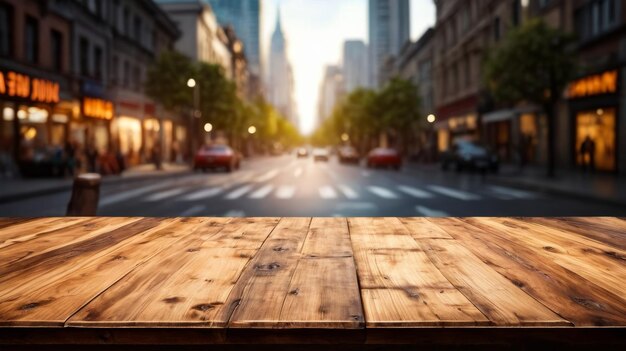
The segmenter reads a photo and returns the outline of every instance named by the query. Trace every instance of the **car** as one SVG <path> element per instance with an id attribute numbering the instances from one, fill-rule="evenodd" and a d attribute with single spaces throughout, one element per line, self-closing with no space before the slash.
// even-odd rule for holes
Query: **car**
<path id="1" fill-rule="evenodd" d="M 315 162 L 320 161 L 325 161 L 325 162 L 329 161 L 330 155 L 330 153 L 328 149 L 324 148 L 315 148 L 313 152 L 313 159 Z"/>
<path id="2" fill-rule="evenodd" d="M 451 168 L 458 172 L 459 172 L 465 169 L 483 171 L 488 170 L 493 172 L 497 172 L 499 168 L 499 159 L 497 155 L 493 153 L 485 146 L 477 142 L 464 140 L 461 140 L 454 143 L 449 150 L 441 154 L 440 158 L 441 162 L 441 166 L 443 170 L 447 170 Z"/>
<path id="3" fill-rule="evenodd" d="M 299 158 L 307 158 L 309 153 L 307 148 L 303 147 L 299 147 L 301 148 L 298 148 L 296 154 L 298 159 Z"/>
<path id="4" fill-rule="evenodd" d="M 194 160 L 194 170 L 201 170 L 205 171 L 211 169 L 217 169 L 222 168 L 229 172 L 231 172 L 239 168 L 241 158 L 240 154 L 227 145 L 207 145 L 200 148 L 196 154 Z"/>
<path id="5" fill-rule="evenodd" d="M 367 168 L 374 168 L 383 167 L 388 168 L 390 167 L 396 170 L 400 169 L 402 165 L 402 159 L 399 152 L 392 148 L 384 148 L 380 147 L 374 149 L 370 151 L 367 157 Z"/>
<path id="6" fill-rule="evenodd" d="M 338 154 L 339 162 L 342 163 L 351 163 L 358 164 L 360 160 L 360 157 L 357 151 L 354 147 L 350 146 L 345 146 L 338 149 Z"/>

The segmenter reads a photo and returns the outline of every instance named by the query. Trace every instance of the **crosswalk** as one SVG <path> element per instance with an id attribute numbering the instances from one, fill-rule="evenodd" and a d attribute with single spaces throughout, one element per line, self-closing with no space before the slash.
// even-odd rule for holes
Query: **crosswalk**
<path id="1" fill-rule="evenodd" d="M 317 198 L 321 200 L 349 200 L 356 201 L 366 199 L 375 199 L 391 201 L 401 199 L 413 199 L 421 202 L 439 198 L 445 198 L 460 201 L 475 201 L 488 199 L 503 200 L 526 200 L 538 198 L 538 194 L 531 192 L 500 186 L 487 186 L 475 190 L 479 193 L 447 186 L 431 184 L 418 187 L 404 184 L 386 185 L 365 185 L 325 184 L 313 187 L 308 185 L 300 186 L 293 184 L 283 184 L 259 183 L 258 178 L 246 183 L 239 182 L 217 185 L 208 184 L 192 186 L 181 186 L 177 183 L 171 184 L 161 184 L 157 187 L 153 185 L 103 197 L 100 202 L 100 206 L 104 207 L 123 201 L 138 199 L 145 202 L 157 202 L 167 200 L 186 202 L 200 202 L 211 199 L 237 200 L 241 199 L 260 200 L 272 198 L 286 200 L 297 198 Z M 427 208 L 422 206 L 416 210 L 423 214 L 437 215 Z M 272 179 L 277 175 L 268 173 L 265 178 Z M 191 212 L 201 211 L 200 207 Z"/>

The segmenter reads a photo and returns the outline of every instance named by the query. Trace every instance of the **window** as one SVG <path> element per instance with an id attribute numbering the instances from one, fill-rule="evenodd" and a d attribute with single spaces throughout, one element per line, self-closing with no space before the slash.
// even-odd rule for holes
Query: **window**
<path id="1" fill-rule="evenodd" d="M 30 16 L 27 16 L 25 25 L 24 48 L 24 55 L 27 62 L 34 63 L 38 62 L 38 41 L 39 28 L 38 21 L 34 18 Z"/>
<path id="2" fill-rule="evenodd" d="M 618 0 L 595 0 L 585 4 L 576 10 L 574 19 L 577 34 L 581 40 L 588 40 L 603 34 L 614 29 L 618 25 L 619 19 L 619 13 L 621 12 L 620 3 Z"/>
<path id="3" fill-rule="evenodd" d="M 130 36 L 130 12 L 128 8 L 129 7 L 125 7 L 123 11 L 123 31 L 125 35 Z"/>
<path id="4" fill-rule="evenodd" d="M 141 42 L 141 34 L 142 23 L 141 19 L 137 16 L 135 16 L 133 20 L 133 37 L 136 41 Z"/>
<path id="5" fill-rule="evenodd" d="M 141 84 L 140 81 L 141 80 L 140 75 L 140 70 L 139 66 L 134 66 L 133 68 L 132 77 L 132 81 L 133 89 L 138 90 L 139 90 Z"/>
<path id="6" fill-rule="evenodd" d="M 13 14 L 13 10 L 8 4 L 0 3 L 0 56 L 6 57 L 11 55 L 13 47 L 12 42 L 13 41 L 12 34 L 13 23 L 12 22 Z"/>
<path id="7" fill-rule="evenodd" d="M 543 9 L 544 8 L 548 6 L 549 4 L 550 6 L 551 0 L 539 0 L 539 7 Z"/>
<path id="8" fill-rule="evenodd" d="M 123 82 L 123 86 L 128 88 L 130 85 L 130 65 L 128 61 L 125 61 L 124 63 Z"/>
<path id="9" fill-rule="evenodd" d="M 95 47 L 94 52 L 94 75 L 96 79 L 101 80 L 102 80 L 103 76 L 102 70 L 103 62 L 103 52 L 101 48 L 99 47 Z"/>
<path id="10" fill-rule="evenodd" d="M 513 0 L 512 7 L 512 22 L 514 26 L 518 26 L 521 22 L 521 0 Z"/>
<path id="11" fill-rule="evenodd" d="M 86 38 L 80 36 L 79 43 L 79 62 L 80 74 L 84 76 L 89 76 L 89 44 Z"/>
<path id="12" fill-rule="evenodd" d="M 113 86 L 118 84 L 119 66 L 119 59 L 117 56 L 113 56 L 112 60 L 111 75 L 110 73 L 111 78 L 111 82 Z"/>
<path id="13" fill-rule="evenodd" d="M 103 14 L 104 14 L 103 9 L 103 5 L 104 1 L 103 1 L 98 0 L 94 1 L 94 11 L 95 15 L 99 18 L 103 18 L 104 17 Z"/>
<path id="14" fill-rule="evenodd" d="M 50 37 L 50 43 L 52 68 L 59 72 L 63 71 L 63 37 L 60 31 L 55 30 L 51 30 Z"/>
<path id="15" fill-rule="evenodd" d="M 119 30 L 119 4 L 119 0 L 114 0 L 112 3 L 111 13 L 111 17 L 114 30 Z"/>
<path id="16" fill-rule="evenodd" d="M 494 19 L 493 30 L 494 40 L 497 41 L 499 41 L 501 36 L 501 22 L 499 17 L 497 17 Z"/>

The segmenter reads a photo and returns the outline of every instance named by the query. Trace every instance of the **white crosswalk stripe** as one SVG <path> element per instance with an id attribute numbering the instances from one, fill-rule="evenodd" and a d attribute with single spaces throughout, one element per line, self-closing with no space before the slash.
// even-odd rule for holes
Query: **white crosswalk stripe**
<path id="1" fill-rule="evenodd" d="M 160 184 L 152 185 L 132 190 L 124 191 L 120 193 L 102 198 L 99 202 L 99 207 L 102 207 L 114 204 L 128 200 L 132 198 L 137 197 L 150 192 L 166 187 L 169 184 Z"/>
<path id="2" fill-rule="evenodd" d="M 416 198 L 420 198 L 424 199 L 428 198 L 432 198 L 433 196 L 431 193 L 412 187 L 401 185 L 402 186 L 398 186 L 398 189 L 403 192 L 407 194 Z"/>
<path id="3" fill-rule="evenodd" d="M 499 186 L 489 186 L 490 190 L 497 194 L 506 196 L 511 198 L 522 199 L 529 199 L 534 198 L 537 196 L 536 195 L 530 192 Z"/>
<path id="4" fill-rule="evenodd" d="M 274 186 L 268 184 L 252 193 L 249 197 L 253 199 L 260 199 L 264 198 L 270 193 L 271 193 L 274 188 Z"/>
<path id="5" fill-rule="evenodd" d="M 431 209 L 427 207 L 421 206 L 416 206 L 416 211 L 420 214 L 424 216 L 433 217 L 448 217 L 449 215 L 447 212 Z"/>
<path id="6" fill-rule="evenodd" d="M 218 187 L 214 187 L 216 188 L 210 188 L 191 193 L 187 195 L 182 198 L 182 201 L 196 201 L 205 199 L 213 197 L 219 194 L 223 191 L 223 189 Z"/>
<path id="7" fill-rule="evenodd" d="M 245 216 L 245 212 L 240 210 L 230 210 L 224 214 L 224 217 L 243 217 Z"/>
<path id="8" fill-rule="evenodd" d="M 179 215 L 182 217 L 189 217 L 197 215 L 201 213 L 207 209 L 208 208 L 204 205 L 196 205 L 184 211 Z"/>
<path id="9" fill-rule="evenodd" d="M 293 186 L 280 186 L 276 192 L 276 197 L 280 199 L 289 199 L 293 197 L 295 193 L 295 187 Z"/>
<path id="10" fill-rule="evenodd" d="M 272 170 L 268 172 L 256 179 L 256 182 L 260 183 L 261 182 L 266 182 L 276 177 L 279 173 L 279 171 L 277 170 Z"/>
<path id="11" fill-rule="evenodd" d="M 346 198 L 351 199 L 355 199 L 359 198 L 359 197 L 358 193 L 351 188 L 345 185 L 338 185 L 339 190 L 341 191 Z"/>
<path id="12" fill-rule="evenodd" d="M 176 188 L 169 190 L 165 191 L 156 193 L 146 198 L 145 201 L 152 202 L 154 202 L 166 199 L 172 197 L 176 196 L 182 193 L 187 189 L 183 188 Z"/>
<path id="13" fill-rule="evenodd" d="M 303 172 L 302 167 L 298 167 L 294 172 L 294 176 L 295 178 L 299 178 L 301 176 Z"/>
<path id="14" fill-rule="evenodd" d="M 329 186 L 323 186 L 319 188 L 319 193 L 322 198 L 327 199 L 333 199 L 337 197 L 337 194 L 333 188 Z"/>
<path id="15" fill-rule="evenodd" d="M 474 194 L 459 190 L 441 186 L 432 185 L 427 188 L 433 191 L 446 196 L 465 201 L 481 200 L 480 196 Z"/>
<path id="16" fill-rule="evenodd" d="M 370 186 L 369 185 L 368 190 L 378 196 L 388 199 L 395 199 L 399 197 L 396 194 L 389 190 L 385 188 L 376 186 Z"/>
<path id="17" fill-rule="evenodd" d="M 231 192 L 224 197 L 227 199 L 232 200 L 240 198 L 252 189 L 252 186 L 248 185 L 245 185 Z"/>

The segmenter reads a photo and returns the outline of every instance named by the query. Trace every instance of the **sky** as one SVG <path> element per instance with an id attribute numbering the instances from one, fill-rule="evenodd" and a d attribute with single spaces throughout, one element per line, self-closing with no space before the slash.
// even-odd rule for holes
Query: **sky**
<path id="1" fill-rule="evenodd" d="M 267 74 L 267 58 L 270 39 L 275 26 L 277 8 L 280 4 L 283 28 L 288 44 L 288 54 L 294 71 L 295 97 L 300 120 L 299 129 L 305 134 L 311 133 L 316 128 L 318 95 L 325 65 L 341 63 L 342 47 L 344 41 L 350 39 L 360 39 L 367 42 L 368 11 L 368 0 L 262 0 L 262 47 Z M 410 0 L 411 14 L 411 39 L 416 40 L 429 27 L 435 23 L 435 8 L 432 0 Z"/>

